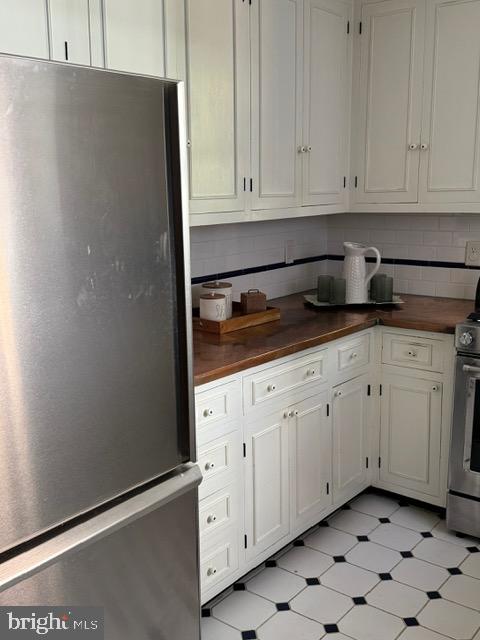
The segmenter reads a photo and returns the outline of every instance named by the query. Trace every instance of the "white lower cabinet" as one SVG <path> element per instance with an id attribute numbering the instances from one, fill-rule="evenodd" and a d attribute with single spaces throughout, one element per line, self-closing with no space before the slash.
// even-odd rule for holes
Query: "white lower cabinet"
<path id="1" fill-rule="evenodd" d="M 196 390 L 198 459 L 204 478 L 199 490 L 200 559 L 202 602 L 206 602 L 370 485 L 441 506 L 445 505 L 452 398 L 454 353 L 452 336 L 425 332 L 377 327 L 323 345 L 203 386 Z"/>
<path id="2" fill-rule="evenodd" d="M 319 520 L 324 509 L 332 504 L 331 471 L 331 452 L 332 448 L 331 423 L 329 418 L 328 393 L 325 391 L 298 404 L 288 410 L 290 437 L 291 488 L 292 533 L 299 531 Z"/>
<path id="3" fill-rule="evenodd" d="M 382 381 L 380 448 L 381 462 L 379 474 L 380 481 L 393 486 L 400 494 L 403 488 L 438 497 L 440 488 L 442 410 L 442 399 L 443 393 L 442 384 L 436 379 L 423 379 L 408 372 L 392 373 L 388 372 L 383 374 Z"/>
<path id="4" fill-rule="evenodd" d="M 336 502 L 349 500 L 356 492 L 361 491 L 368 483 L 368 423 L 369 375 L 365 374 L 339 385 L 333 389 L 332 411 L 333 433 L 333 490 Z"/>
<path id="5" fill-rule="evenodd" d="M 289 534 L 290 529 L 289 512 L 289 444 L 288 429 L 289 425 L 287 412 L 278 411 L 273 414 L 247 423 L 245 431 L 246 478 L 245 487 L 245 505 L 247 558 L 253 558 Z"/>

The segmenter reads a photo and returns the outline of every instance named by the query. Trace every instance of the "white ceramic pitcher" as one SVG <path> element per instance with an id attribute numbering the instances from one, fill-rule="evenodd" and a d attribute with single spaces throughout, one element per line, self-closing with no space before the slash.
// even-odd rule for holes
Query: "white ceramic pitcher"
<path id="1" fill-rule="evenodd" d="M 346 281 L 346 304 L 360 304 L 368 302 L 368 284 L 370 280 L 377 272 L 380 266 L 381 260 L 380 252 L 374 247 L 367 247 L 361 244 L 350 242 L 344 242 L 345 257 L 343 271 L 343 276 Z M 365 254 L 370 251 L 376 255 L 376 264 L 367 276 Z"/>

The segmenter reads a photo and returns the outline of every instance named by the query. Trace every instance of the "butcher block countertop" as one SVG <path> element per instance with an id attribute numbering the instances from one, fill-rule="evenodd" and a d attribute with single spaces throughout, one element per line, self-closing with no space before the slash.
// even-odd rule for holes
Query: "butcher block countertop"
<path id="1" fill-rule="evenodd" d="M 260 364 L 322 344 L 379 324 L 398 328 L 454 334 L 455 325 L 465 319 L 473 309 L 474 303 L 470 300 L 408 295 L 401 295 L 406 304 L 389 307 L 366 307 L 353 310 L 312 308 L 304 304 L 303 294 L 299 293 L 269 301 L 269 305 L 281 308 L 281 319 L 264 325 L 241 330 L 220 336 L 200 331 L 194 331 L 194 385 L 200 385 Z"/>

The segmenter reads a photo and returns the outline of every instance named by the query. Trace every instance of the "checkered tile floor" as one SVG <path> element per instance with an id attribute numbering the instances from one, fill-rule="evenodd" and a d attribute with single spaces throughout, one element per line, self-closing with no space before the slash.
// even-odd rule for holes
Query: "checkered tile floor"
<path id="1" fill-rule="evenodd" d="M 365 493 L 321 523 L 234 585 L 234 590 L 222 595 L 205 607 L 202 613 L 202 640 L 318 640 L 324 637 L 330 640 L 433 640 L 457 639 L 480 640 L 480 540 L 458 536 L 446 529 L 445 522 L 438 513 L 422 509 L 388 496 Z"/>

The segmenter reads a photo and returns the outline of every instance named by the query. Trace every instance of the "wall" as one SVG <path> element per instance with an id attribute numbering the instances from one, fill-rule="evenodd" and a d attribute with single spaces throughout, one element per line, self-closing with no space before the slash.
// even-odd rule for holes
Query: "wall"
<path id="1" fill-rule="evenodd" d="M 199 227 L 191 228 L 191 262 L 194 306 L 198 306 L 198 294 L 202 281 L 218 279 L 227 280 L 233 284 L 234 299 L 239 300 L 241 292 L 255 287 L 266 293 L 269 299 L 315 287 L 317 274 L 325 272 L 326 264 L 327 240 L 327 217 L 314 217 L 285 220 Z M 294 241 L 294 265 L 284 265 L 285 245 L 288 240 Z"/>
<path id="2" fill-rule="evenodd" d="M 233 282 L 235 300 L 240 298 L 240 292 L 255 287 L 267 293 L 268 299 L 315 287 L 318 273 L 340 274 L 343 262 L 330 258 L 343 256 L 343 241 L 347 240 L 371 244 L 379 249 L 385 262 L 380 270 L 394 276 L 394 288 L 396 292 L 473 299 L 480 271 L 464 267 L 465 245 L 467 239 L 480 240 L 480 216 L 464 215 L 343 214 L 329 216 L 191 228 L 192 280 L 194 284 L 194 304 L 198 305 L 198 292 L 203 281 L 221 278 Z M 293 240 L 295 264 L 288 266 L 284 264 L 286 240 Z"/>
<path id="3" fill-rule="evenodd" d="M 394 291 L 401 293 L 474 299 L 475 287 L 480 274 L 480 270 L 465 268 L 465 244 L 468 239 L 480 240 L 480 216 L 461 214 L 453 215 L 361 214 L 343 214 L 328 217 L 328 237 L 327 246 L 329 255 L 343 255 L 343 241 L 348 240 L 370 244 L 377 247 L 386 261 L 392 263 L 382 265 L 382 271 L 394 276 Z M 341 262 L 329 260 L 327 268 L 329 273 L 338 274 L 341 269 Z"/>

